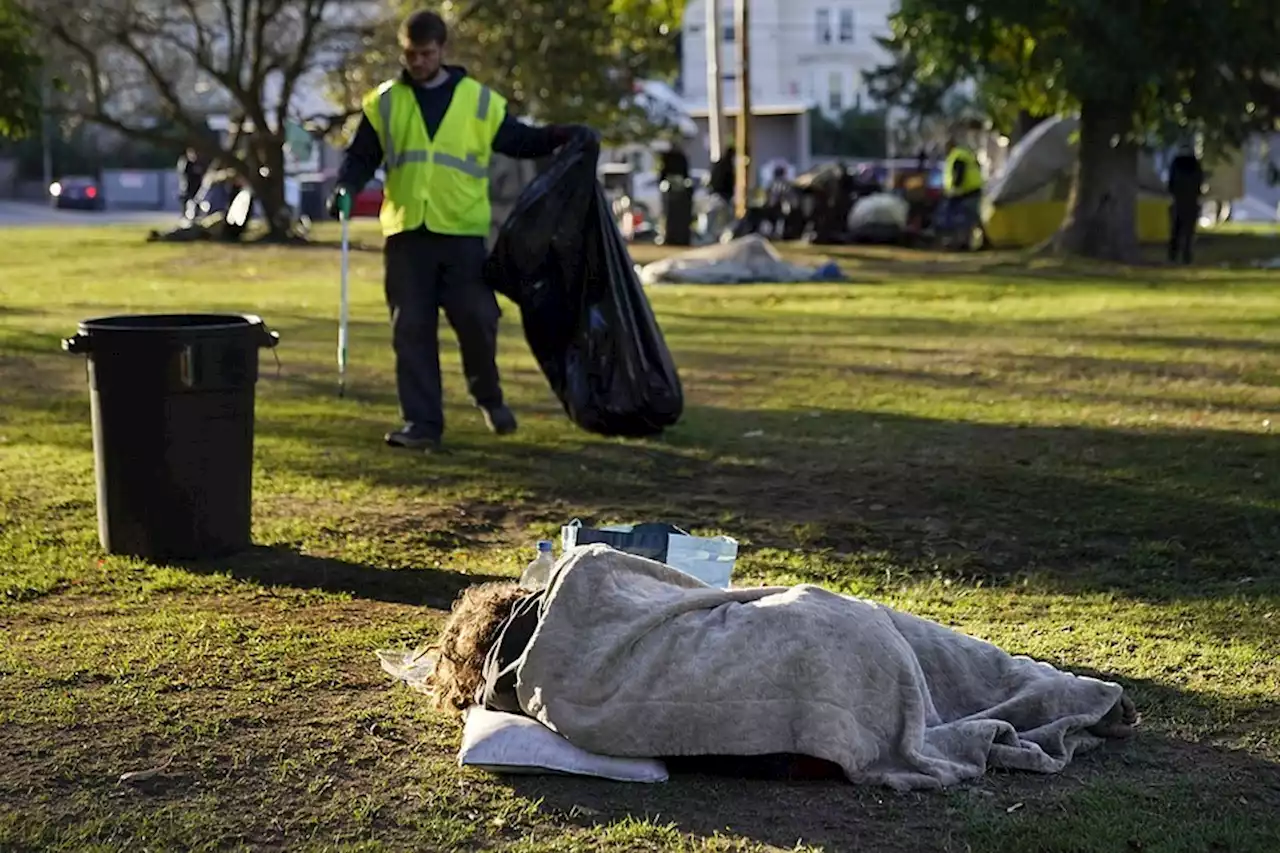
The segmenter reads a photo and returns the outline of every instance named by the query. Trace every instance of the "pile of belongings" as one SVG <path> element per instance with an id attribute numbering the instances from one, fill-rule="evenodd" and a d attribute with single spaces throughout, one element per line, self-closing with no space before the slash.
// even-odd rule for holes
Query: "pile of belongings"
<path id="1" fill-rule="evenodd" d="M 837 264 L 829 263 L 814 268 L 786 262 L 769 241 L 762 236 L 753 234 L 726 242 L 695 249 L 645 265 L 640 271 L 640 281 L 646 285 L 663 283 L 716 284 L 754 283 L 789 283 L 843 280 Z"/>

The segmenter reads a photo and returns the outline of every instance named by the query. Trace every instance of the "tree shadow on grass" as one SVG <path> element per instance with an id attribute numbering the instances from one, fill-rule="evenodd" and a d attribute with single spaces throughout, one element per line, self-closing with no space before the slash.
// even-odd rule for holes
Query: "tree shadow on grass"
<path id="1" fill-rule="evenodd" d="M 810 551 L 817 581 L 839 580 L 830 573 L 853 570 L 861 555 L 877 551 L 899 566 L 996 583 L 1031 571 L 1081 589 L 1119 589 L 1154 597 L 1159 589 L 1197 597 L 1222 594 L 1224 586 L 1250 575 L 1255 592 L 1276 581 L 1275 556 L 1280 553 L 1280 466 L 1267 435 L 1208 430 L 1131 431 L 1065 427 L 1013 427 L 839 411 L 744 411 L 691 405 L 682 424 L 659 441 L 607 441 L 575 432 L 569 424 L 553 442 L 534 436 L 511 442 L 460 436 L 450 454 L 418 460 L 371 447 L 377 439 L 365 421 L 262 416 L 263 436 L 289 439 L 289 446 L 323 449 L 280 457 L 278 463 L 317 479 L 362 479 L 397 487 L 461 489 L 479 495 L 520 493 L 522 505 L 593 522 L 664 519 L 688 528 L 719 529 L 746 540 L 744 554 L 766 546 Z M 367 460 L 354 470 L 352 454 Z M 1086 568 L 1106 567 L 1106 578 Z"/>
<path id="2" fill-rule="evenodd" d="M 1271 434 L 1220 430 L 1018 426 L 871 413 L 834 406 L 801 410 L 756 409 L 689 402 L 683 421 L 661 438 L 641 441 L 606 440 L 583 432 L 566 420 L 533 372 L 522 371 L 516 388 L 529 416 L 520 434 L 502 442 L 477 432 L 478 416 L 455 403 L 449 414 L 473 419 L 449 430 L 450 454 L 428 457 L 391 452 L 380 442 L 394 398 L 385 380 L 358 387 L 349 405 L 320 414 L 292 410 L 295 401 L 309 406 L 335 394 L 333 383 L 306 372 L 262 389 L 256 426 L 260 464 L 335 483 L 359 481 L 418 491 L 444 489 L 490 505 L 511 522 L 564 523 L 577 516 L 587 523 L 663 519 L 688 528 L 720 530 L 743 539 L 745 563 L 759 548 L 802 549 L 812 557 L 798 573 L 818 582 L 838 582 L 851 574 L 906 570 L 996 584 L 1031 573 L 1073 590 L 1118 590 L 1153 598 L 1175 594 L 1195 598 L 1275 590 L 1280 578 L 1280 464 Z M 34 356 L 48 344 L 43 338 L 14 340 L 3 366 L 9 380 L 1 419 L 9 441 L 31 441 L 85 450 L 90 442 L 84 365 Z M 714 367 L 716 356 L 707 352 L 689 362 Z"/>
<path id="3" fill-rule="evenodd" d="M 513 580 L 511 578 L 438 569 L 392 569 L 359 564 L 339 559 L 304 554 L 292 548 L 277 546 L 254 546 L 247 550 L 221 559 L 170 561 L 170 564 L 194 573 L 228 575 L 235 579 L 265 586 L 351 595 L 356 598 L 423 607 L 448 611 L 459 594 L 471 585 L 488 582 Z"/>
<path id="4" fill-rule="evenodd" d="M 1169 709 L 1209 720 L 1231 714 L 1196 695 L 1150 681 L 1093 675 L 1125 683 L 1147 715 L 1135 740 L 1111 742 L 1098 750 L 1078 756 L 1061 774 L 1047 775 L 998 770 L 945 791 L 897 793 L 884 788 L 855 786 L 839 781 L 807 782 L 759 781 L 697 775 L 673 775 L 668 784 L 630 785 L 585 778 L 540 776 L 504 777 L 501 781 L 522 797 L 540 803 L 541 810 L 582 826 L 606 825 L 633 816 L 644 816 L 661 825 L 674 824 L 680 831 L 707 838 L 726 831 L 786 850 L 800 842 L 830 851 L 873 850 L 895 851 L 993 849 L 988 838 L 966 848 L 969 832 L 984 832 L 987 811 L 1003 817 L 1018 803 L 1031 815 L 1068 813 L 1086 821 L 1106 818 L 1102 811 L 1136 809 L 1140 817 L 1156 801 L 1178 814 L 1176 830 L 1212 832 L 1225 813 L 1255 823 L 1280 808 L 1280 764 L 1244 751 L 1171 736 L 1157 713 Z M 1255 709 L 1274 728 L 1280 720 L 1280 702 L 1268 700 Z M 1127 791 L 1137 802 L 1108 802 L 1107 792 Z M 1166 828 L 1157 824 L 1150 827 L 1157 835 Z M 1202 786 L 1203 779 L 1214 779 L 1212 787 Z M 1117 850 L 1130 840 L 1119 838 Z"/>
<path id="5" fill-rule="evenodd" d="M 389 451 L 380 441 L 392 398 L 383 386 L 358 391 L 347 410 L 319 416 L 290 411 L 288 400 L 333 394 L 333 384 L 303 381 L 258 410 L 258 464 L 333 483 L 364 482 L 408 490 L 453 492 L 506 515 L 506 524 L 667 520 L 685 528 L 725 531 L 742 539 L 744 558 L 765 547 L 810 553 L 804 569 L 817 582 L 837 582 L 847 573 L 914 571 L 994 584 L 1031 574 L 1077 590 L 1119 590 L 1147 597 L 1260 593 L 1280 583 L 1280 463 L 1270 434 L 1192 429 L 1143 430 L 993 425 L 841 410 L 751 410 L 689 404 L 683 421 L 659 440 L 611 441 L 579 431 L 548 403 L 513 440 L 494 440 L 469 422 L 449 432 L 450 453 L 431 457 Z M 2 417 L 6 439 L 88 450 L 90 438 L 86 389 L 57 391 L 46 360 L 32 360 L 8 390 Z M 450 417 L 479 418 L 454 406 Z"/>

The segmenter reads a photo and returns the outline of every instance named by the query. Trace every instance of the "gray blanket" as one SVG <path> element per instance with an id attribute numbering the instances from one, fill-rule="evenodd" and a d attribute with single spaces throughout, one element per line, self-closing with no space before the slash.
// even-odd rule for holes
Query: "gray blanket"
<path id="1" fill-rule="evenodd" d="M 819 757 L 841 765 L 852 782 L 882 784 L 898 789 L 937 788 L 982 775 L 989 766 L 1051 773 L 1063 770 L 1075 753 L 1102 741 L 1087 731 L 1121 700 L 1120 685 L 1069 674 L 936 624 L 884 606 L 810 586 L 718 590 L 656 562 L 595 545 L 573 550 L 556 567 L 540 623 L 518 667 L 517 694 L 525 711 L 578 746 L 600 754 L 635 757 L 791 753 Z"/>

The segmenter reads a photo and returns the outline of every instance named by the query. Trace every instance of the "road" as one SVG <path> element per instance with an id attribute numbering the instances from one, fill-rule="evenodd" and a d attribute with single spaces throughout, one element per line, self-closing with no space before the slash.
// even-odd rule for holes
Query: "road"
<path id="1" fill-rule="evenodd" d="M 175 225 L 178 218 L 177 212 L 155 211 L 107 211 L 97 212 L 56 210 L 44 203 L 0 200 L 0 228 L 29 226 L 42 227 L 59 226 L 136 224 L 149 227 Z"/>

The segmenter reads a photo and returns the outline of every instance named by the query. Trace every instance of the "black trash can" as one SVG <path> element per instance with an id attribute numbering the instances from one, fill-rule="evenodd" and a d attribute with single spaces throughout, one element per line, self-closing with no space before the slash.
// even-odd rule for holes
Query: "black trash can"
<path id="1" fill-rule="evenodd" d="M 662 194 L 663 222 L 663 245 L 688 246 L 692 244 L 693 198 L 693 184 L 691 180 L 677 177 L 662 182 L 659 187 Z"/>
<path id="2" fill-rule="evenodd" d="M 196 559 L 232 553 L 250 546 L 255 392 L 261 347 L 274 347 L 279 339 L 257 316 L 230 314 L 115 315 L 82 321 L 76 335 L 63 341 L 66 352 L 87 355 L 90 390 L 100 543 L 108 553 L 155 559 Z"/>

